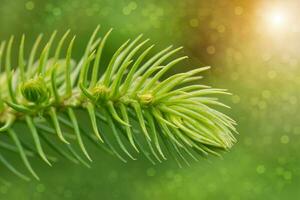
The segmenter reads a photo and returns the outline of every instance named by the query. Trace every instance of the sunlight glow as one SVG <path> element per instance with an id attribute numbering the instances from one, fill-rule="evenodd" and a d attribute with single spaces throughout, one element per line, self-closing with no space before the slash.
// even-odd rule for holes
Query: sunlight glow
<path id="1" fill-rule="evenodd" d="M 284 16 L 280 13 L 275 13 L 272 17 L 272 23 L 277 26 L 279 26 L 283 24 L 285 20 Z"/>
<path id="2" fill-rule="evenodd" d="M 287 24 L 288 23 L 286 11 L 285 13 L 284 10 L 273 10 L 272 13 L 271 11 L 267 17 L 268 24 L 273 28 L 278 30 L 279 29 L 283 29 Z"/>

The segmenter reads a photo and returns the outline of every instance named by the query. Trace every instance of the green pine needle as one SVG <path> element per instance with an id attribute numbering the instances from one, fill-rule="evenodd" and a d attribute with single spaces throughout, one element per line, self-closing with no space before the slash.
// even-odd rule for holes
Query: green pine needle
<path id="1" fill-rule="evenodd" d="M 226 90 L 212 88 L 208 86 L 189 83 L 202 78 L 198 74 L 210 68 L 205 67 L 173 75 L 165 79 L 161 78 L 175 66 L 187 58 L 186 56 L 170 59 L 183 48 L 168 47 L 146 60 L 154 45 L 147 45 L 150 39 L 142 39 L 142 34 L 132 41 L 128 40 L 119 47 L 110 60 L 107 66 L 104 65 L 102 55 L 112 29 L 107 32 L 102 39 L 98 38 L 99 25 L 92 34 L 82 58 L 77 62 L 72 58 L 72 53 L 75 42 L 75 36 L 69 39 L 70 29 L 65 33 L 55 46 L 54 40 L 57 34 L 55 30 L 44 47 L 40 47 L 42 35 L 38 36 L 34 43 L 27 59 L 25 50 L 26 40 L 22 35 L 16 56 L 12 56 L 15 43 L 13 35 L 8 42 L 0 42 L 0 118 L 2 137 L 7 134 L 11 141 L 3 140 L 0 144 L 0 149 L 11 151 L 19 154 L 24 165 L 34 178 L 40 179 L 32 167 L 29 158 L 37 155 L 50 166 L 55 159 L 47 153 L 45 149 L 51 149 L 63 158 L 75 163 L 80 163 L 88 167 L 93 158 L 88 152 L 88 145 L 93 144 L 126 162 L 129 158 L 135 160 L 138 154 L 142 153 L 153 164 L 160 162 L 172 156 L 181 167 L 184 162 L 188 165 L 190 160 L 199 160 L 198 157 L 210 154 L 219 155 L 220 150 L 228 150 L 234 143 L 235 122 L 224 114 L 215 110 L 215 106 L 228 107 L 210 95 L 229 94 Z M 16 175 L 24 179 L 29 180 L 27 176 L 17 170 L 9 161 L 4 152 L 0 152 L 0 162 Z M 34 145 L 29 147 L 26 141 L 22 141 L 20 134 L 29 134 Z M 82 109 L 87 113 L 89 123 L 85 124 L 78 121 L 83 117 Z M 29 131 L 18 132 L 15 125 L 19 123 L 27 127 Z M 12 57 L 18 57 L 16 67 L 12 66 Z"/>

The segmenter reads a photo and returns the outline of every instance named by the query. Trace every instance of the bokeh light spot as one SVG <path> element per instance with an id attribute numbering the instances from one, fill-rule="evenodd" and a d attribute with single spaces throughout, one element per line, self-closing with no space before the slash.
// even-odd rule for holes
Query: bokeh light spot
<path id="1" fill-rule="evenodd" d="M 271 96 L 271 92 L 268 90 L 264 90 L 262 93 L 262 97 L 266 99 L 269 99 Z"/>
<path id="2" fill-rule="evenodd" d="M 126 6 L 122 9 L 123 14 L 126 15 L 130 15 L 134 9 L 135 10 L 137 7 L 137 3 L 133 1 L 131 2 Z"/>
<path id="3" fill-rule="evenodd" d="M 265 173 L 266 170 L 264 165 L 258 165 L 256 169 L 256 170 L 258 174 L 262 174 Z"/>
<path id="4" fill-rule="evenodd" d="M 137 3 L 133 1 L 129 3 L 128 7 L 129 7 L 133 10 L 135 10 L 137 7 Z"/>
<path id="5" fill-rule="evenodd" d="M 26 1 L 25 8 L 28 10 L 33 10 L 35 6 L 34 2 L 30 1 L 28 1 L 27 3 Z"/>
<path id="6" fill-rule="evenodd" d="M 284 135 L 282 137 L 281 135 L 280 142 L 283 144 L 288 144 L 290 140 L 289 137 L 290 136 Z"/>
<path id="7" fill-rule="evenodd" d="M 122 11 L 124 15 L 130 15 L 131 11 L 131 8 L 127 7 L 124 7 Z"/>
<path id="8" fill-rule="evenodd" d="M 146 172 L 148 176 L 152 177 L 155 176 L 156 172 L 154 168 L 148 168 Z"/>
<path id="9" fill-rule="evenodd" d="M 242 15 L 244 11 L 244 9 L 240 6 L 236 6 L 238 7 L 235 7 L 234 13 L 237 15 Z"/>
<path id="10" fill-rule="evenodd" d="M 224 33 L 226 29 L 227 28 L 223 25 L 218 25 L 217 30 L 219 33 Z"/>
<path id="11" fill-rule="evenodd" d="M 260 101 L 258 104 L 258 107 L 262 110 L 266 109 L 267 105 L 268 104 L 264 101 Z"/>
<path id="12" fill-rule="evenodd" d="M 237 95 L 233 95 L 232 97 L 232 101 L 234 104 L 238 104 L 240 101 L 240 97 Z"/>
<path id="13" fill-rule="evenodd" d="M 288 171 L 286 171 L 286 173 L 285 171 L 283 175 L 284 179 L 289 180 L 291 180 L 292 176 L 292 173 Z"/>
<path id="14" fill-rule="evenodd" d="M 38 184 L 36 187 L 36 191 L 41 193 L 45 191 L 45 186 L 42 184 Z"/>
<path id="15" fill-rule="evenodd" d="M 293 96 L 292 95 L 289 99 L 289 101 L 292 105 L 296 105 L 298 102 L 298 101 L 297 97 Z"/>
<path id="16" fill-rule="evenodd" d="M 189 21 L 191 22 L 189 22 L 191 27 L 198 27 L 199 26 L 199 22 L 198 19 L 194 18 Z"/>
<path id="17" fill-rule="evenodd" d="M 216 50 L 214 46 L 212 45 L 211 45 L 207 47 L 207 53 L 211 55 L 215 54 Z"/>
<path id="18" fill-rule="evenodd" d="M 58 16 L 61 15 L 61 11 L 62 13 L 61 9 L 57 7 L 58 8 L 54 8 L 52 11 L 54 16 Z"/>
<path id="19" fill-rule="evenodd" d="M 71 198 L 72 196 L 72 191 L 68 190 L 65 190 L 63 196 L 66 198 Z"/>
<path id="20" fill-rule="evenodd" d="M 267 75 L 269 78 L 269 79 L 273 79 L 276 78 L 277 74 L 275 71 L 271 70 L 270 70 Z"/>

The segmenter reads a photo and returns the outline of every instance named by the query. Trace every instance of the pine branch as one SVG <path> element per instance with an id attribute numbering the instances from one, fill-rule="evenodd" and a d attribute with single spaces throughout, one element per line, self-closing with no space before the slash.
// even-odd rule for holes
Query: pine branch
<path id="1" fill-rule="evenodd" d="M 195 85 L 189 83 L 201 78 L 198 74 L 210 67 L 200 68 L 183 73 L 175 74 L 165 79 L 161 78 L 177 64 L 186 59 L 186 55 L 167 62 L 174 54 L 181 50 L 181 47 L 174 49 L 170 46 L 146 60 L 154 45 L 148 46 L 149 39 L 142 40 L 142 34 L 132 41 L 127 41 L 115 52 L 107 67 L 102 61 L 102 53 L 112 31 L 108 31 L 102 39 L 98 38 L 99 26 L 93 33 L 80 60 L 76 62 L 72 59 L 73 48 L 75 41 L 75 36 L 67 43 L 70 31 L 66 32 L 55 46 L 56 30 L 52 35 L 44 47 L 40 51 L 41 35 L 37 38 L 27 59 L 24 57 L 25 35 L 22 36 L 18 49 L 18 65 L 13 69 L 11 63 L 14 40 L 12 36 L 7 44 L 3 41 L 0 46 L 0 66 L 5 65 L 0 74 L 0 117 L 2 137 L 9 136 L 11 142 L 1 142 L 0 148 L 21 154 L 21 159 L 28 171 L 34 178 L 39 179 L 31 165 L 29 158 L 37 155 L 50 166 L 54 159 L 45 152 L 45 144 L 62 157 L 74 163 L 80 163 L 88 167 L 92 159 L 85 146 L 93 144 L 126 162 L 128 158 L 135 159 L 138 153 L 142 153 L 154 164 L 172 156 L 180 166 L 183 162 L 189 164 L 189 159 L 198 160 L 198 156 L 205 156 L 209 154 L 219 155 L 219 151 L 229 149 L 235 141 L 233 134 L 235 122 L 230 118 L 214 109 L 214 105 L 228 107 L 210 95 L 227 94 L 226 90 L 216 89 L 202 85 Z M 13 166 L 5 156 L 5 151 L 0 153 L 0 160 L 11 172 L 26 180 L 30 179 Z M 89 119 L 89 129 L 78 121 L 82 114 L 83 109 Z M 20 138 L 20 134 L 29 134 L 32 139 L 34 146 L 29 146 Z M 25 125 L 28 129 L 18 133 L 15 126 L 18 123 Z M 73 148 L 76 144 L 82 153 L 79 153 Z M 66 55 L 62 53 L 63 46 L 67 48 Z M 100 68 L 105 69 L 104 73 L 99 74 Z M 54 48 L 54 56 L 50 53 Z M 110 130 L 104 129 L 105 125 Z"/>

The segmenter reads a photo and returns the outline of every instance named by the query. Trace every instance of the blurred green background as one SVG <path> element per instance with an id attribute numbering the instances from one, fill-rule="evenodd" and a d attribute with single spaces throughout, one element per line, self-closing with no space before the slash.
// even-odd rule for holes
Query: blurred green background
<path id="1" fill-rule="evenodd" d="M 110 55 L 123 41 L 142 33 L 157 45 L 156 50 L 171 44 L 184 46 L 184 53 L 190 57 L 190 61 L 185 65 L 189 68 L 176 68 L 180 71 L 207 65 L 213 66 L 202 82 L 221 88 L 227 88 L 234 95 L 221 98 L 233 109 L 224 111 L 238 122 L 238 142 L 230 152 L 224 154 L 223 159 L 213 157 L 193 164 L 189 167 L 179 168 L 175 162 L 169 161 L 154 166 L 143 158 L 125 164 L 113 157 L 97 150 L 93 151 L 94 162 L 91 169 L 73 165 L 63 160 L 50 168 L 36 161 L 35 166 L 43 181 L 24 182 L 11 174 L 5 174 L 0 184 L 0 199 L 10 200 L 65 199 L 173 199 L 228 199 L 233 200 L 244 199 L 295 199 L 300 196 L 300 152 L 300 117 L 299 113 L 300 87 L 300 51 L 299 42 L 300 36 L 299 11 L 300 3 L 296 0 L 277 1 L 257 0 L 202 0 L 159 0 L 136 1 L 118 0 L 39 0 L 34 1 L 18 0 L 0 0 L 0 40 L 6 40 L 11 35 L 19 36 L 25 32 L 29 44 L 41 32 L 48 36 L 56 28 L 61 34 L 69 28 L 77 35 L 76 48 L 76 56 L 81 54 L 90 34 L 97 25 L 101 25 L 101 33 L 104 34 L 111 26 L 115 29 L 106 49 L 106 55 Z"/>

